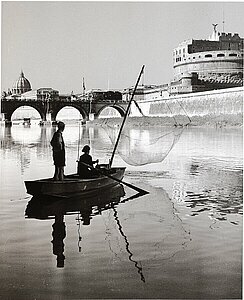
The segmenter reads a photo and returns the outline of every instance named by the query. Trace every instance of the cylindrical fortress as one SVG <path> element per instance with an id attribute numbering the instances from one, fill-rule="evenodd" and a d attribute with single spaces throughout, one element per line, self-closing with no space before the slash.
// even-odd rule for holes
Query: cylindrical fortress
<path id="1" fill-rule="evenodd" d="M 174 80 L 180 79 L 184 74 L 188 74 L 194 72 L 198 73 L 198 75 L 207 75 L 208 73 L 213 74 L 213 73 L 224 74 L 243 73 L 243 57 L 241 51 L 237 51 L 229 50 L 222 51 L 218 51 L 209 51 L 197 53 L 188 54 L 185 60 L 181 61 L 175 62 L 174 67 Z"/>
<path id="2" fill-rule="evenodd" d="M 221 34 L 216 31 L 216 26 L 214 26 L 214 31 L 211 37 L 207 40 L 196 40 L 192 39 L 181 43 L 178 47 L 173 50 L 173 63 L 174 73 L 173 82 L 176 82 L 182 79 L 187 74 L 196 73 L 200 79 L 203 75 L 207 79 L 209 74 L 209 78 L 213 78 L 213 74 L 220 75 L 231 76 L 236 75 L 243 79 L 243 38 L 240 38 L 238 34 L 224 33 Z"/>

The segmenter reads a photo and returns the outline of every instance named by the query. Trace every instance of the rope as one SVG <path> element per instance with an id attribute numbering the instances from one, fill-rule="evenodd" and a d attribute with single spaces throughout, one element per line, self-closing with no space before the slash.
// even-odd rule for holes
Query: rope
<path id="1" fill-rule="evenodd" d="M 81 221 L 80 213 L 78 213 L 77 217 L 78 225 L 77 223 L 78 227 L 78 244 L 77 242 L 79 252 L 81 252 L 81 248 L 80 244 L 82 240 L 81 233 L 81 225 L 80 221 Z"/>
<path id="2" fill-rule="evenodd" d="M 184 108 L 181 104 L 179 100 L 178 102 L 177 98 L 176 100 L 179 104 L 188 118 L 189 120 L 190 121 L 187 125 L 192 122 L 191 121 L 191 120 L 189 116 Z"/>
<path id="3" fill-rule="evenodd" d="M 175 117 L 174 116 L 167 102 L 167 100 L 165 100 L 165 102 L 174 120 L 175 121 L 175 125 L 179 125 L 178 124 Z"/>
<path id="4" fill-rule="evenodd" d="M 80 139 L 81 125 L 81 120 L 79 123 L 79 133 L 77 151 L 78 152 L 77 156 L 77 160 L 79 160 L 80 154 L 79 156 L 80 144 Z M 80 115 L 80 121 L 81 119 L 81 113 Z"/>

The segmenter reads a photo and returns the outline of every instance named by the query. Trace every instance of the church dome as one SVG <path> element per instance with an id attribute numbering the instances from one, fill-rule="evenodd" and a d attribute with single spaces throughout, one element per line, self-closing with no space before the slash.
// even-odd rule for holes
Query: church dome
<path id="1" fill-rule="evenodd" d="M 31 90 L 31 87 L 30 83 L 27 78 L 26 79 L 22 70 L 20 76 L 16 82 L 13 86 L 12 91 L 13 94 L 21 94 Z"/>

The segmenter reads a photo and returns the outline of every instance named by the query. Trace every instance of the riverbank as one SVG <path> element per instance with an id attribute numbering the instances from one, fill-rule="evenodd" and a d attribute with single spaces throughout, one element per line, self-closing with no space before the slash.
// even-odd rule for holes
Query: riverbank
<path id="1" fill-rule="evenodd" d="M 181 115 L 172 117 L 166 116 L 168 117 L 150 117 L 146 116 L 142 117 L 130 117 L 127 119 L 127 123 L 132 126 L 140 127 L 155 126 L 155 127 L 160 126 L 173 126 L 174 124 L 179 125 L 184 125 L 188 124 L 189 127 L 210 127 L 219 128 L 228 127 L 226 128 L 235 127 L 243 127 L 243 114 L 237 114 L 233 115 L 231 114 L 229 115 L 217 115 L 219 116 L 214 115 L 194 116 L 190 117 L 190 121 L 186 116 Z M 108 123 L 115 125 L 121 123 L 121 118 L 110 118 Z M 105 119 L 97 119 L 88 123 L 93 124 L 98 126 L 105 122 Z"/>

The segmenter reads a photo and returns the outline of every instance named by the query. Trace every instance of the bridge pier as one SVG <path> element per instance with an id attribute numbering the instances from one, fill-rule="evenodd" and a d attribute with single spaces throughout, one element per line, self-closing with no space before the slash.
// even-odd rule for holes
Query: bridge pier
<path id="1" fill-rule="evenodd" d="M 12 121 L 10 120 L 5 119 L 4 122 L 6 127 L 11 127 L 12 125 Z"/>
<path id="2" fill-rule="evenodd" d="M 88 121 L 92 121 L 97 118 L 94 113 L 89 113 L 89 114 L 87 118 Z M 86 120 L 85 119 L 85 121 L 86 121 Z"/>
<path id="3" fill-rule="evenodd" d="M 12 124 L 11 117 L 12 113 L 3 113 L 4 117 L 4 122 L 6 127 L 8 127 L 12 126 Z"/>

